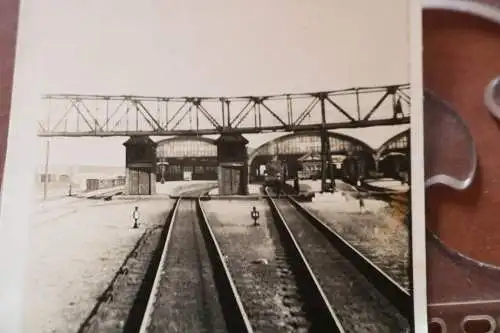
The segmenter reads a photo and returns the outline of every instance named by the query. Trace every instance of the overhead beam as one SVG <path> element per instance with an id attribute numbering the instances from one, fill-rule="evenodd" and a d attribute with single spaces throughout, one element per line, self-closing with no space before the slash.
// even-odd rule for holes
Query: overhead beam
<path id="1" fill-rule="evenodd" d="M 96 131 L 82 132 L 39 132 L 38 137 L 102 137 L 125 136 L 135 136 L 139 135 L 158 136 L 187 136 L 210 135 L 229 133 L 253 134 L 273 132 L 301 132 L 318 131 L 323 128 L 321 124 L 316 124 L 312 125 L 308 125 L 290 126 L 286 128 L 282 126 L 272 126 L 257 128 L 253 127 L 239 128 L 225 128 L 220 130 L 214 129 L 200 129 L 196 131 L 190 130 L 146 131 L 104 131 L 100 132 Z M 373 120 L 354 123 L 350 122 L 326 124 L 326 129 L 330 130 L 352 128 L 362 128 L 380 126 L 388 126 L 410 124 L 410 116 L 395 120 Z"/>
<path id="2" fill-rule="evenodd" d="M 94 136 L 99 137 L 141 135 L 163 136 L 182 135 L 202 135 L 232 133 L 257 133 L 282 131 L 293 132 L 406 124 L 410 121 L 410 100 L 406 98 L 396 98 L 396 96 L 410 96 L 405 92 L 410 89 L 408 84 L 375 87 L 355 88 L 340 90 L 310 93 L 236 97 L 159 97 L 114 95 L 86 95 L 64 94 L 47 95 L 42 98 L 48 102 L 47 116 L 39 122 L 39 137 L 81 137 Z M 368 102 L 368 95 L 376 97 Z M 169 108 L 175 112 L 168 113 Z M 387 98 L 390 94 L 394 98 Z M 388 107 L 393 110 L 387 112 Z M 385 110 L 383 115 L 381 109 Z"/>

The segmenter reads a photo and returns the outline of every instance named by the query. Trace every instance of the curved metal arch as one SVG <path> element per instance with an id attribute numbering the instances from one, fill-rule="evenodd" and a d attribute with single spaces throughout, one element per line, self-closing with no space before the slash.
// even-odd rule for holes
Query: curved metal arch
<path id="1" fill-rule="evenodd" d="M 198 136 L 176 136 L 161 140 L 157 142 L 156 141 L 157 149 L 157 154 L 161 155 L 160 150 L 171 143 L 174 144 L 177 142 L 190 142 L 205 143 L 205 144 L 213 146 L 215 149 L 215 156 L 217 153 L 216 147 L 217 147 L 214 139 Z M 193 157 L 197 156 L 195 153 L 195 155 L 191 157 Z"/>
<path id="2" fill-rule="evenodd" d="M 270 145 L 274 143 L 278 143 L 283 142 L 290 139 L 309 136 L 318 137 L 322 134 L 316 131 L 312 131 L 310 132 L 290 133 L 268 141 L 262 144 L 252 151 L 249 155 L 249 166 L 253 162 L 254 158 L 258 156 L 260 151 L 265 147 Z M 351 136 L 339 133 L 333 132 L 329 132 L 329 137 L 333 137 L 342 140 L 347 141 L 360 146 L 364 148 L 368 152 L 373 155 L 376 151 L 374 149 L 364 142 L 358 139 Z"/>
<path id="3" fill-rule="evenodd" d="M 390 152 L 386 154 L 385 154 L 380 157 L 380 161 L 381 161 L 392 156 L 405 156 L 405 154 L 400 152 Z"/>
<path id="4" fill-rule="evenodd" d="M 156 142 L 157 146 L 169 143 L 175 141 L 197 141 L 206 142 L 215 145 L 215 139 L 205 138 L 207 137 L 195 136 L 176 136 L 169 138 L 158 141 Z"/>
<path id="5" fill-rule="evenodd" d="M 411 129 L 407 129 L 395 135 L 384 142 L 376 151 L 376 155 L 380 157 L 386 151 L 388 146 L 393 143 L 396 142 L 405 136 L 408 137 L 408 144 L 409 146 L 410 133 Z"/>

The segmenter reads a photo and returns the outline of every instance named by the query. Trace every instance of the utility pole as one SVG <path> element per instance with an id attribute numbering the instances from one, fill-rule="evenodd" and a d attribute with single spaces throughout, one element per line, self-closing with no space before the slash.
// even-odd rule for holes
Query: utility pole
<path id="1" fill-rule="evenodd" d="M 68 196 L 72 197 L 72 184 L 74 173 L 74 167 L 72 166 L 70 167 L 69 176 L 69 183 Z"/>
<path id="2" fill-rule="evenodd" d="M 44 177 L 44 200 L 46 200 L 47 196 L 47 192 L 48 174 L 49 156 L 50 147 L 50 143 L 49 138 L 46 142 L 46 154 L 45 158 Z"/>
<path id="3" fill-rule="evenodd" d="M 326 182 L 329 175 L 328 171 L 330 167 L 331 163 L 330 154 L 329 133 L 326 127 L 326 118 L 325 101 L 326 97 L 324 93 L 319 96 L 321 104 L 321 109 L 322 127 L 320 136 L 321 138 L 321 193 L 328 191 Z"/>

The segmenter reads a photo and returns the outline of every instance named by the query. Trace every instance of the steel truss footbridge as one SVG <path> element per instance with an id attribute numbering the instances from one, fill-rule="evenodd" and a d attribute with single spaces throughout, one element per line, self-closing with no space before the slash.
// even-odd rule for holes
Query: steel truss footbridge
<path id="1" fill-rule="evenodd" d="M 44 119 L 38 121 L 40 137 L 99 137 L 144 135 L 155 136 L 182 136 L 209 135 L 231 133 L 246 133 L 320 131 L 336 129 L 405 124 L 410 123 L 410 110 L 409 83 L 388 86 L 362 87 L 322 92 L 257 96 L 223 97 L 159 97 L 116 95 L 51 94 L 43 96 L 44 108 Z"/>

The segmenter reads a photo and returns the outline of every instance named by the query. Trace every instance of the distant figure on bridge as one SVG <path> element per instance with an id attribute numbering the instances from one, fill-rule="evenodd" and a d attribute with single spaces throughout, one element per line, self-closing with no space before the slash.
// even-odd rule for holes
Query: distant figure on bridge
<path id="1" fill-rule="evenodd" d="M 134 229 L 138 228 L 138 221 L 140 217 L 139 213 L 138 206 L 135 206 L 133 213 L 133 217 L 134 223 L 133 227 Z"/>
<path id="2" fill-rule="evenodd" d="M 299 179 L 298 174 L 294 179 L 294 189 L 297 195 L 298 194 L 300 193 Z"/>

